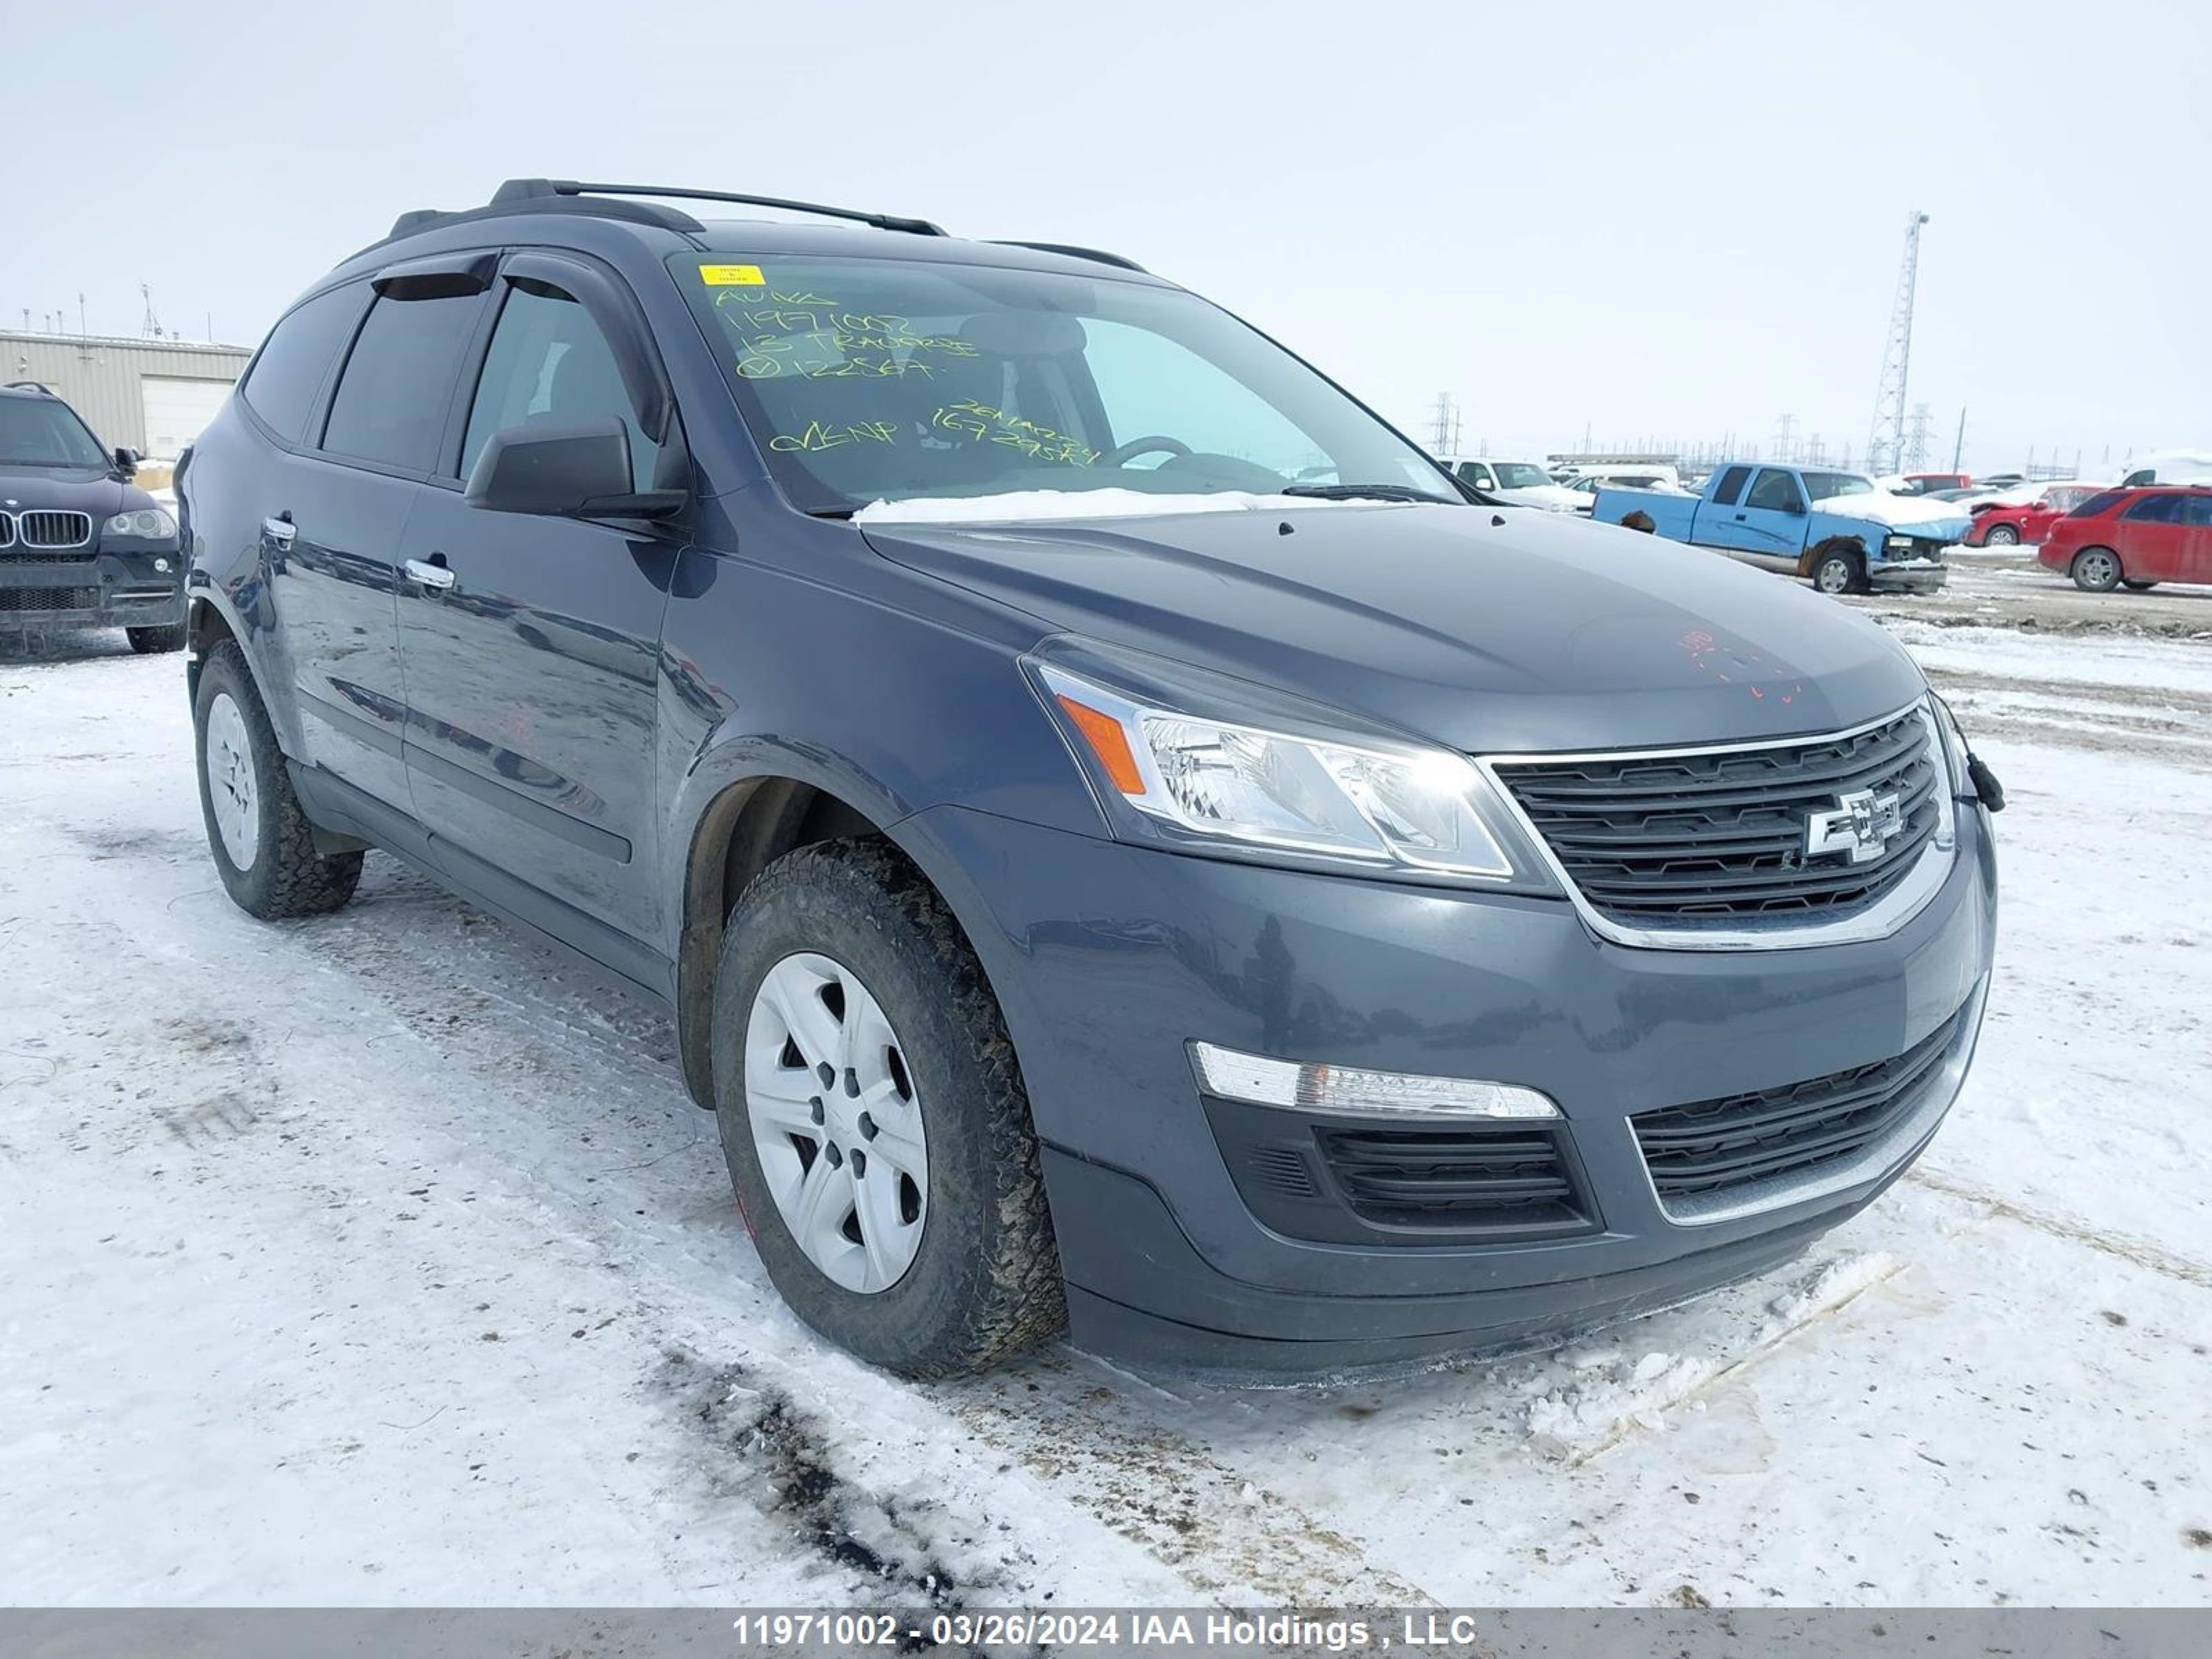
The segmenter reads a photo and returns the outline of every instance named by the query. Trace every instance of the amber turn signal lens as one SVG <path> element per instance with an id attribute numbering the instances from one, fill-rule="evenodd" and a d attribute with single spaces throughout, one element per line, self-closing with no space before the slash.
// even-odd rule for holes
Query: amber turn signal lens
<path id="1" fill-rule="evenodd" d="M 1140 796 L 1147 790 L 1122 724 L 1109 714 L 1063 695 L 1057 696 L 1060 703 L 1092 750 L 1110 782 L 1124 795 Z"/>

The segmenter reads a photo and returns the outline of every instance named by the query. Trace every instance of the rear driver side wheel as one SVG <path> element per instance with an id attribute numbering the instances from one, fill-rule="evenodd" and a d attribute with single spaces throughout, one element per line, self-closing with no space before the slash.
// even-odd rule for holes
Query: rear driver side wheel
<path id="1" fill-rule="evenodd" d="M 2083 550 L 2075 556 L 2070 566 L 2070 575 L 2078 588 L 2089 592 L 2108 592 L 2123 580 L 2123 570 L 2118 556 L 2110 549 L 2094 547 Z"/>
<path id="2" fill-rule="evenodd" d="M 360 877 L 363 856 L 358 850 L 323 857 L 315 849 L 313 830 L 295 794 L 274 732 L 242 653 L 234 641 L 226 641 L 211 652 L 201 670 L 194 709 L 199 790 L 210 851 L 226 889 L 241 908 L 263 920 L 295 917 L 335 910 L 350 899 Z"/>

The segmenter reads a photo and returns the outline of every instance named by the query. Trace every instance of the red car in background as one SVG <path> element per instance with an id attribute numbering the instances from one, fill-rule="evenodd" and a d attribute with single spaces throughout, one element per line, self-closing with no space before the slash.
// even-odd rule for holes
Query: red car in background
<path id="1" fill-rule="evenodd" d="M 2099 493 L 2051 526 L 2037 557 L 2045 567 L 2067 574 L 2084 591 L 2102 592 L 2121 586 L 2141 591 L 2162 581 L 2212 584 L 2212 489 L 2202 487 L 2114 489 Z"/>
<path id="2" fill-rule="evenodd" d="M 2051 525 L 2100 493 L 2100 486 L 2094 484 L 2054 484 L 2028 502 L 1982 508 L 1964 543 L 1969 546 L 2004 546 L 2043 543 Z"/>

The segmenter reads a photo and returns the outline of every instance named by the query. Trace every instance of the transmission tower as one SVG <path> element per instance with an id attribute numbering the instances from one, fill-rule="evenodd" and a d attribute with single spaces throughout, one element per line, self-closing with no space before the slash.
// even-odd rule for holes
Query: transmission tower
<path id="1" fill-rule="evenodd" d="M 1913 404 L 1903 449 L 1899 471 L 1919 472 L 1927 469 L 1930 435 L 1930 407 L 1925 402 Z"/>
<path id="2" fill-rule="evenodd" d="M 1460 416 L 1454 400 L 1449 392 L 1439 392 L 1433 415 L 1433 441 L 1431 453 L 1439 457 L 1456 454 L 1460 428 Z"/>
<path id="3" fill-rule="evenodd" d="M 1917 272 L 1922 228 L 1929 220 L 1926 213 L 1915 210 L 1907 216 L 1904 251 L 1878 387 L 1868 459 L 1868 471 L 1877 475 L 1897 470 L 1903 448 L 1911 346 L 1917 286 Z"/>

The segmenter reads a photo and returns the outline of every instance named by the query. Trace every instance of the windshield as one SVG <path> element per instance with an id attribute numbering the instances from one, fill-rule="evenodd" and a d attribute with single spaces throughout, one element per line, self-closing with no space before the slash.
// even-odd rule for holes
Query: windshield
<path id="1" fill-rule="evenodd" d="M 68 405 L 51 398 L 0 396 L 0 464 L 34 466 L 106 469 L 109 460 L 95 439 Z"/>
<path id="2" fill-rule="evenodd" d="M 1812 500 L 1820 501 L 1837 497 L 1875 493 L 1871 481 L 1862 476 L 1835 472 L 1806 471 L 1802 477 Z"/>
<path id="3" fill-rule="evenodd" d="M 1505 461 L 1493 464 L 1500 489 L 1524 489 L 1552 485 L 1553 482 L 1548 473 L 1540 467 L 1529 463 Z"/>
<path id="4" fill-rule="evenodd" d="M 1112 489 L 1158 494 L 1337 493 L 1370 485 L 1402 498 L 1464 502 L 1437 465 L 1315 373 L 1225 313 L 1190 294 L 1139 283 L 952 264 L 768 257 L 743 264 L 687 254 L 669 265 L 725 357 L 741 410 L 783 488 L 804 510 L 846 513 L 875 501 Z"/>

